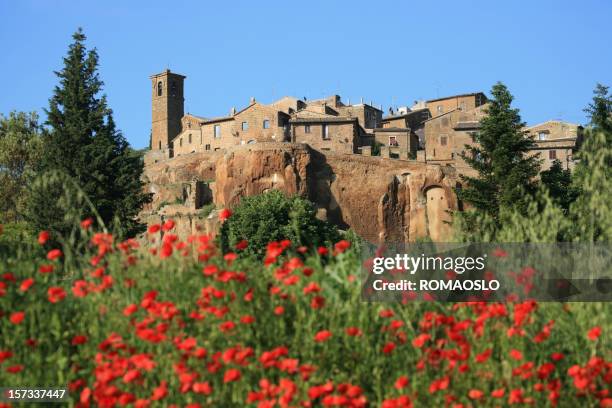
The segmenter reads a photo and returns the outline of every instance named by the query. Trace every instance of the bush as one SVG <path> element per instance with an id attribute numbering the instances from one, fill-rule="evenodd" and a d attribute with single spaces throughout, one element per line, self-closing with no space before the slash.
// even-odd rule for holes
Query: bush
<path id="1" fill-rule="evenodd" d="M 244 240 L 248 241 L 248 246 L 242 253 L 261 258 L 265 254 L 266 246 L 270 242 L 288 239 L 297 246 L 304 245 L 315 246 L 331 244 L 339 239 L 338 231 L 328 223 L 316 218 L 316 212 L 314 206 L 308 201 L 297 196 L 287 197 L 279 191 L 275 190 L 256 196 L 243 198 L 239 205 L 235 209 L 233 215 L 223 224 L 220 234 L 220 245 L 224 252 L 231 250 L 240 242 Z"/>

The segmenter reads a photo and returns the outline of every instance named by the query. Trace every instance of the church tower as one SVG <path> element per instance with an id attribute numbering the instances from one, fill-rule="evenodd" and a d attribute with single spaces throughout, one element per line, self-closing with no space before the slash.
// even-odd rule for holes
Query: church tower
<path id="1" fill-rule="evenodd" d="M 164 72 L 150 76 L 152 83 L 152 119 L 151 150 L 157 150 L 168 149 L 171 140 L 181 132 L 181 119 L 184 114 L 184 82 L 185 76 L 179 74 L 173 73 L 167 68 Z"/>

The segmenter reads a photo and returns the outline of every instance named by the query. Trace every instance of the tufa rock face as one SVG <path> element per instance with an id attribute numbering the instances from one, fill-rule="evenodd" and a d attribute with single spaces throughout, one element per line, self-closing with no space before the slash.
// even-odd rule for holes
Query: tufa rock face
<path id="1" fill-rule="evenodd" d="M 186 182 L 193 178 L 214 179 L 212 184 L 213 200 L 218 208 L 235 206 L 242 197 L 259 194 L 272 189 L 278 189 L 289 195 L 299 195 L 312 201 L 317 206 L 317 215 L 345 229 L 350 227 L 359 235 L 373 243 L 392 242 L 412 242 L 419 238 L 430 237 L 437 242 L 445 242 L 450 238 L 449 211 L 457 209 L 457 203 L 453 189 L 457 184 L 457 175 L 452 167 L 427 164 L 421 162 L 397 160 L 346 154 L 316 151 L 303 144 L 279 143 L 259 143 L 236 148 L 223 154 L 195 154 L 156 164 L 147 169 L 151 190 L 161 197 L 176 195 L 175 185 Z M 209 216 L 204 226 L 194 225 L 194 217 L 190 216 L 186 230 L 200 229 L 215 232 Z M 175 208 L 177 215 L 186 216 Z M 171 215 L 163 211 L 167 219 Z M 162 200 L 155 197 L 154 203 Z"/>

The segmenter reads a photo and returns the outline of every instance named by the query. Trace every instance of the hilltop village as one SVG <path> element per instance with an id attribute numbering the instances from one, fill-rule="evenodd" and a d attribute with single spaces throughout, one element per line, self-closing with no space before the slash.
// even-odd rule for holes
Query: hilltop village
<path id="1" fill-rule="evenodd" d="M 373 241 L 390 240 L 409 241 L 426 236 L 440 240 L 448 233 L 448 210 L 461 209 L 452 190 L 459 185 L 459 174 L 474 174 L 461 157 L 466 145 L 472 144 L 472 134 L 479 131 L 479 123 L 485 112 L 488 101 L 483 91 L 414 102 L 412 106 L 384 109 L 362 101 L 353 104 L 337 95 L 315 100 L 287 96 L 266 105 L 252 98 L 245 107 L 228 109 L 228 116 L 208 118 L 184 112 L 184 76 L 168 70 L 150 77 L 152 86 L 152 116 L 151 149 L 145 156 L 147 180 L 154 195 L 154 204 L 148 210 L 148 217 L 185 215 L 189 218 L 188 229 L 200 228 L 197 223 L 197 211 L 208 203 L 232 206 L 241 196 L 257 194 L 273 187 L 306 196 L 318 206 L 322 217 L 344 227 L 350 227 Z M 572 168 L 582 129 L 579 125 L 556 120 L 525 127 L 526 137 L 533 137 L 536 143 L 531 154 L 540 156 L 543 171 L 558 159 L 564 168 Z"/>

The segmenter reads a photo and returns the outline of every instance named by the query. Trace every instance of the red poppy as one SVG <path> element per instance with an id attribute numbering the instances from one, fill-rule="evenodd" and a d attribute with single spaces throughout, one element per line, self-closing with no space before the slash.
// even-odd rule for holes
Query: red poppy
<path id="1" fill-rule="evenodd" d="M 277 306 L 276 308 L 275 306 L 274 313 L 276 315 L 282 315 L 284 312 L 284 307 L 282 306 Z"/>
<path id="2" fill-rule="evenodd" d="M 407 376 L 400 376 L 396 381 L 394 385 L 395 388 L 399 390 L 400 389 L 402 389 L 408 386 L 409 382 L 409 380 Z"/>
<path id="3" fill-rule="evenodd" d="M 242 240 L 236 244 L 235 247 L 238 250 L 243 250 L 247 248 L 248 246 L 248 241 L 246 240 Z"/>
<path id="4" fill-rule="evenodd" d="M 167 232 L 168 231 L 172 230 L 175 226 L 175 223 L 172 219 L 168 220 L 162 225 L 162 230 Z"/>
<path id="5" fill-rule="evenodd" d="M 81 228 L 86 230 L 90 228 L 93 223 L 93 219 L 92 218 L 88 218 L 84 220 L 80 223 Z"/>
<path id="6" fill-rule="evenodd" d="M 334 252 L 335 254 L 339 254 L 345 252 L 349 247 L 350 249 L 351 244 L 349 241 L 345 240 L 341 240 L 334 245 Z"/>
<path id="7" fill-rule="evenodd" d="M 414 347 L 419 348 L 423 347 L 423 346 L 431 337 L 428 333 L 423 333 L 413 339 L 412 344 Z"/>
<path id="8" fill-rule="evenodd" d="M 468 394 L 469 398 L 475 400 L 481 399 L 484 395 L 484 392 L 480 390 L 476 389 L 471 389 Z"/>
<path id="9" fill-rule="evenodd" d="M 49 240 L 50 236 L 50 235 L 48 231 L 41 231 L 38 236 L 38 243 L 41 245 L 43 245 Z"/>
<path id="10" fill-rule="evenodd" d="M 21 284 L 19 289 L 23 292 L 27 291 L 34 283 L 35 282 L 33 278 L 26 278 Z"/>
<path id="11" fill-rule="evenodd" d="M 167 385 L 167 381 L 161 381 L 160 385 L 154 389 L 153 393 L 151 397 L 151 400 L 160 400 L 164 398 L 168 395 Z"/>
<path id="12" fill-rule="evenodd" d="M 328 250 L 326 247 L 321 246 L 317 248 L 317 251 L 319 255 L 323 256 L 327 255 L 329 251 Z"/>
<path id="13" fill-rule="evenodd" d="M 588 331 L 587 336 L 589 340 L 597 340 L 601 334 L 602 331 L 600 326 L 595 326 Z"/>
<path id="14" fill-rule="evenodd" d="M 314 337 L 314 340 L 317 342 L 324 342 L 329 339 L 332 335 L 332 334 L 330 331 L 326 330 L 321 330 L 323 331 L 319 331 Z"/>
<path id="15" fill-rule="evenodd" d="M 47 292 L 48 296 L 48 300 L 52 303 L 57 303 L 62 300 L 66 297 L 66 294 L 63 288 L 59 287 L 50 287 Z"/>
<path id="16" fill-rule="evenodd" d="M 345 331 L 348 336 L 353 336 L 353 337 L 362 335 L 362 331 L 358 328 L 356 327 L 347 327 Z"/>
<path id="17" fill-rule="evenodd" d="M 59 249 L 51 249 L 47 254 L 47 259 L 49 260 L 53 260 L 57 259 L 62 256 L 62 251 Z"/>
<path id="18" fill-rule="evenodd" d="M 206 395 L 210 395 L 212 392 L 212 388 L 208 382 L 197 382 L 193 384 L 192 388 L 193 392 L 200 394 Z"/>
<path id="19" fill-rule="evenodd" d="M 391 342 L 388 342 L 383 346 L 382 351 L 384 354 L 388 354 L 392 353 L 395 349 L 396 347 L 395 343 Z"/>
<path id="20" fill-rule="evenodd" d="M 148 227 L 148 233 L 152 234 L 156 233 L 160 231 L 161 227 L 159 224 L 154 224 Z"/>
<path id="21" fill-rule="evenodd" d="M 52 265 L 40 265 L 39 268 L 39 272 L 43 274 L 47 273 L 51 273 L 54 269 L 54 266 Z"/>
<path id="22" fill-rule="evenodd" d="M 241 377 L 241 372 L 237 369 L 228 369 L 224 374 L 224 380 L 223 378 L 224 383 L 227 383 L 236 381 L 240 379 Z"/>
<path id="23" fill-rule="evenodd" d="M 509 354 L 511 355 L 509 356 L 515 360 L 519 361 L 523 359 L 523 355 L 521 351 L 514 349 L 512 349 Z"/>
<path id="24" fill-rule="evenodd" d="M 88 339 L 87 336 L 83 335 L 77 335 L 72 338 L 71 343 L 73 345 L 80 345 L 86 343 Z"/>
<path id="25" fill-rule="evenodd" d="M 25 317 L 25 313 L 23 312 L 14 312 L 10 315 L 10 319 L 9 319 L 12 324 L 17 325 L 21 323 L 24 319 Z"/>
<path id="26" fill-rule="evenodd" d="M 136 312 L 138 310 L 138 306 L 135 304 L 131 304 L 129 305 L 123 309 L 123 313 L 125 316 L 129 316 Z"/>
<path id="27" fill-rule="evenodd" d="M 493 390 L 491 393 L 491 396 L 495 398 L 503 398 L 505 394 L 505 390 L 504 388 L 500 388 L 500 389 Z"/>
<path id="28" fill-rule="evenodd" d="M 226 220 L 231 217 L 232 213 L 232 211 L 226 208 L 225 208 L 220 211 L 219 216 L 220 221 L 224 222 Z"/>

